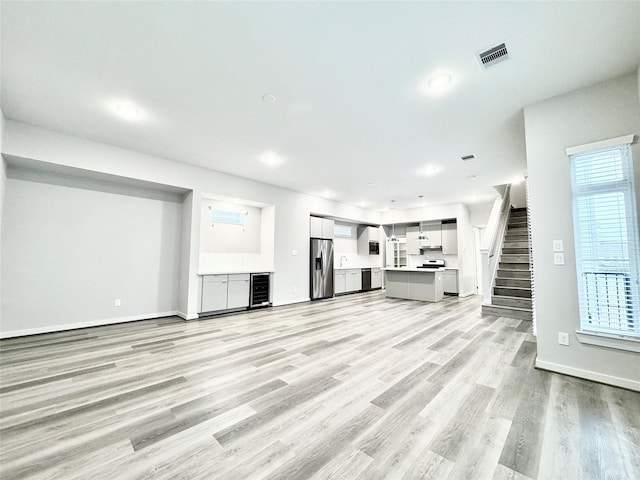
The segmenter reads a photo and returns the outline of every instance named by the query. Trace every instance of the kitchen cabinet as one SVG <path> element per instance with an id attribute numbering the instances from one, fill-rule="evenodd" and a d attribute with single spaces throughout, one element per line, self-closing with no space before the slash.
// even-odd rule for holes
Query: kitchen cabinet
<path id="1" fill-rule="evenodd" d="M 379 227 L 366 226 L 364 227 L 358 227 L 357 232 L 357 253 L 360 255 L 364 255 L 377 254 L 371 252 L 370 248 L 370 244 L 378 244 L 379 249 L 379 241 L 380 238 Z"/>
<path id="2" fill-rule="evenodd" d="M 413 226 L 407 227 L 406 234 L 406 250 L 408 255 L 419 255 L 423 253 L 421 249 L 432 249 L 436 250 L 442 247 L 442 236 L 440 223 L 424 223 L 422 226 L 422 230 L 426 237 L 424 240 L 419 240 L 420 226 Z"/>
<path id="3" fill-rule="evenodd" d="M 451 221 L 443 221 L 441 229 L 442 250 L 443 254 L 449 254 L 458 255 L 457 225 L 454 219 Z"/>
<path id="4" fill-rule="evenodd" d="M 400 267 L 407 266 L 407 251 L 406 238 L 401 238 L 396 242 L 387 242 L 386 267 Z"/>
<path id="5" fill-rule="evenodd" d="M 444 293 L 457 295 L 459 293 L 458 284 L 458 270 L 445 270 L 443 273 L 443 289 Z"/>
<path id="6" fill-rule="evenodd" d="M 212 311 L 225 310 L 227 307 L 228 275 L 205 275 L 202 279 L 202 286 L 201 305 L 200 312 L 208 312 Z"/>
<path id="7" fill-rule="evenodd" d="M 437 271 L 425 269 L 418 271 L 407 271 L 404 269 L 386 269 L 386 297 L 400 298 L 431 302 L 438 302 L 443 299 L 442 271 Z"/>
<path id="8" fill-rule="evenodd" d="M 374 289 L 381 288 L 382 286 L 382 272 L 381 268 L 372 268 L 371 273 L 371 288 Z"/>
<path id="9" fill-rule="evenodd" d="M 250 294 L 250 274 L 216 274 L 202 276 L 202 286 L 200 312 L 211 312 L 248 307 Z"/>
<path id="10" fill-rule="evenodd" d="M 346 269 L 346 292 L 350 292 L 359 291 L 362 289 L 362 275 L 360 269 Z"/>
<path id="11" fill-rule="evenodd" d="M 339 294 L 347 292 L 346 283 L 346 270 L 334 270 L 334 294 Z"/>
<path id="12" fill-rule="evenodd" d="M 438 223 L 423 224 L 422 227 L 423 231 L 426 236 L 426 240 L 418 240 L 419 247 L 423 249 L 439 249 L 442 245 L 442 240 L 441 225 L 438 221 Z"/>
<path id="13" fill-rule="evenodd" d="M 231 309 L 240 308 L 249 306 L 250 288 L 250 274 L 230 274 L 228 280 L 227 303 L 226 308 Z"/>
<path id="14" fill-rule="evenodd" d="M 408 226 L 406 229 L 406 253 L 409 255 L 421 255 L 420 247 L 418 239 L 419 231 L 419 226 Z"/>
<path id="15" fill-rule="evenodd" d="M 391 272 L 387 271 L 385 284 L 386 288 L 386 293 L 384 294 L 388 297 L 397 298 L 408 298 L 408 272 L 399 272 L 401 271 Z"/>
<path id="16" fill-rule="evenodd" d="M 334 220 L 319 217 L 311 216 L 310 219 L 310 237 L 312 238 L 333 239 L 334 235 Z"/>

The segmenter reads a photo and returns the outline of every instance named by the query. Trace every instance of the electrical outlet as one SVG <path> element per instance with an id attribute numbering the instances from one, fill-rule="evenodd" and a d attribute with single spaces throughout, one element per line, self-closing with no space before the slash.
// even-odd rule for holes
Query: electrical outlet
<path id="1" fill-rule="evenodd" d="M 553 251 L 556 252 L 563 252 L 564 250 L 563 244 L 563 240 L 553 240 Z"/>
<path id="2" fill-rule="evenodd" d="M 293 288 L 293 293 L 297 293 L 297 288 L 295 285 Z"/>
<path id="3" fill-rule="evenodd" d="M 564 253 L 554 253 L 554 264 L 557 265 L 563 265 L 565 264 Z"/>
<path id="4" fill-rule="evenodd" d="M 298 254 L 298 250 L 292 250 L 292 256 L 297 256 Z"/>
<path id="5" fill-rule="evenodd" d="M 566 332 L 558 332 L 558 343 L 561 345 L 569 346 L 569 334 Z"/>
<path id="6" fill-rule="evenodd" d="M 116 308 L 121 306 L 121 299 L 117 298 L 116 298 L 114 303 Z"/>

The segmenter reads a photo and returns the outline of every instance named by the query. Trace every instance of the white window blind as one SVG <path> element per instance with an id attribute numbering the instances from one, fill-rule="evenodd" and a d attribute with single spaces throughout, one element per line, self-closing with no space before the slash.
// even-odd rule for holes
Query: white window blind
<path id="1" fill-rule="evenodd" d="M 627 336 L 640 336 L 640 286 L 638 222 L 633 181 L 633 164 L 629 144 L 612 147 L 570 155 L 573 199 L 574 239 L 575 243 L 581 328 L 586 331 Z"/>

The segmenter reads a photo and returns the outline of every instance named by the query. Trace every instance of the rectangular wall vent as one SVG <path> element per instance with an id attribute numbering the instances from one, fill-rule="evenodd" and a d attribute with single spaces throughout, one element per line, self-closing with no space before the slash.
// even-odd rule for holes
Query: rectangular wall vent
<path id="1" fill-rule="evenodd" d="M 496 64 L 508 59 L 509 57 L 508 51 L 505 43 L 501 43 L 501 44 L 487 50 L 478 54 L 478 58 L 483 68 L 485 69 Z"/>
<path id="2" fill-rule="evenodd" d="M 468 161 L 474 159 L 475 159 L 475 155 L 471 154 L 472 155 L 466 155 L 461 157 L 461 160 L 464 161 Z"/>

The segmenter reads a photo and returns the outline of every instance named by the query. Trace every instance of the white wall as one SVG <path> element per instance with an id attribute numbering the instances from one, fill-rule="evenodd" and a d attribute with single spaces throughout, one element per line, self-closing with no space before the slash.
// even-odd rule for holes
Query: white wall
<path id="1" fill-rule="evenodd" d="M 0 153 L 0 252 L 2 249 L 3 219 L 6 185 L 6 162 Z M 0 107 L 0 152 L 2 152 L 3 139 L 4 135 L 4 126 L 5 120 L 3 112 Z M 2 257 L 0 254 L 0 299 L 2 292 Z M 0 325 L 2 320 L 2 312 L 0 308 Z"/>
<path id="2" fill-rule="evenodd" d="M 60 165 L 182 188 L 191 191 L 182 207 L 182 222 L 178 228 L 186 242 L 181 248 L 179 297 L 177 310 L 187 318 L 196 318 L 198 305 L 198 275 L 200 199 L 205 192 L 272 205 L 271 214 L 275 215 L 275 231 L 269 232 L 274 239 L 273 302 L 277 305 L 309 300 L 308 258 L 309 254 L 309 215 L 313 213 L 372 224 L 380 224 L 380 213 L 315 197 L 166 159 L 147 155 L 8 120 L 5 124 L 5 135 L 2 151 L 6 154 L 49 163 L 54 166 Z M 4 238 L 13 237 L 14 233 L 3 231 Z M 5 214 L 15 207 L 4 206 Z M 29 324 L 24 324 L 25 329 L 31 328 Z M 8 278 L 3 266 L 3 275 Z"/>
<path id="3" fill-rule="evenodd" d="M 173 314 L 178 310 L 182 198 L 175 193 L 157 192 L 130 186 L 114 185 L 89 179 L 71 178 L 55 173 L 17 169 L 9 165 L 5 209 L 5 236 L 2 245 L 3 275 L 7 280 L 2 291 L 2 336 L 50 331 L 60 327 L 69 328 Z M 121 307 L 115 307 L 115 298 L 121 299 Z"/>
<path id="4" fill-rule="evenodd" d="M 478 227 L 486 227 L 493 207 L 493 201 L 491 202 L 476 204 L 467 205 L 470 217 L 470 221 L 473 226 Z"/>
<path id="5" fill-rule="evenodd" d="M 261 243 L 261 208 L 245 205 L 228 203 L 204 198 L 201 203 L 200 253 L 240 253 L 259 254 Z M 244 225 L 237 225 L 211 222 L 211 214 L 213 209 L 239 213 L 244 216 Z"/>
<path id="6" fill-rule="evenodd" d="M 637 77 L 635 73 L 541 102 L 525 108 L 526 145 L 529 180 L 530 211 L 535 265 L 535 296 L 538 327 L 537 346 L 538 350 L 537 365 L 547 369 L 640 390 L 640 361 L 638 354 L 579 343 L 573 332 L 579 329 L 579 320 L 576 271 L 573 235 L 572 204 L 569 161 L 565 153 L 565 148 L 623 135 L 640 133 L 640 107 Z M 566 265 L 554 266 L 552 243 L 556 238 L 564 241 Z M 638 192 L 640 165 L 640 149 L 637 143 L 632 146 L 636 179 L 636 192 Z M 570 332 L 570 347 L 557 344 L 558 332 Z"/>

